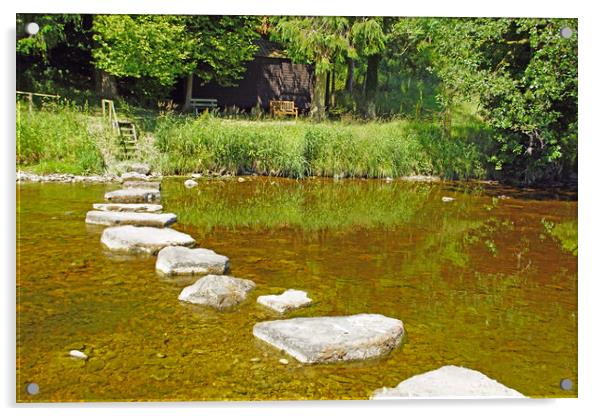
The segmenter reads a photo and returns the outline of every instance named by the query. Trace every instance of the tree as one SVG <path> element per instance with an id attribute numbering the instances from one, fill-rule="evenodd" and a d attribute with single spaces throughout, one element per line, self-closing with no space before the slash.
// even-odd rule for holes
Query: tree
<path id="1" fill-rule="evenodd" d="M 255 41 L 260 36 L 258 31 L 262 22 L 261 18 L 253 16 L 188 16 L 185 21 L 187 30 L 192 41 L 192 70 L 188 75 L 186 91 L 186 101 L 185 108 L 189 108 L 192 95 L 193 74 L 200 78 L 203 83 L 214 81 L 221 85 L 228 86 L 234 85 L 244 74 L 245 68 L 244 63 L 253 59 L 257 48 Z"/>
<path id="2" fill-rule="evenodd" d="M 497 152 L 490 157 L 497 170 L 504 172 L 511 177 L 518 177 L 525 183 L 557 177 L 565 173 L 576 172 L 577 142 L 577 21 L 573 19 L 442 19 L 428 21 L 427 28 L 432 37 L 432 47 L 435 53 L 434 66 L 445 87 L 441 99 L 448 108 L 454 101 L 478 97 L 480 112 L 486 122 L 496 130 Z M 571 37 L 561 37 L 561 29 L 568 27 L 572 30 Z"/>
<path id="3" fill-rule="evenodd" d="M 186 97 L 188 104 L 192 95 L 192 79 L 195 74 L 204 82 L 215 81 L 224 85 L 231 85 L 244 74 L 244 62 L 252 58 L 256 49 L 253 41 L 259 36 L 255 30 L 259 23 L 259 19 L 251 17 L 209 16 L 119 15 L 96 16 L 94 20 L 94 39 L 99 45 L 93 52 L 96 66 L 115 76 L 140 78 L 147 77 L 155 80 L 161 85 L 171 87 L 179 77 L 188 76 Z"/>
<path id="4" fill-rule="evenodd" d="M 381 57 L 381 53 L 385 50 L 387 36 L 385 34 L 385 18 L 379 17 L 364 17 L 356 20 L 351 29 L 351 43 L 359 55 L 367 58 L 367 66 L 364 90 L 363 114 L 370 118 L 376 117 L 376 108 L 375 101 L 378 84 L 378 70 Z"/>
<path id="5" fill-rule="evenodd" d="M 327 101 L 326 92 L 329 78 L 328 74 L 333 70 L 335 62 L 349 50 L 348 36 L 349 32 L 349 19 L 344 17 L 279 17 L 274 19 L 274 37 L 285 45 L 288 55 L 296 62 L 315 65 L 315 80 L 310 113 L 317 119 L 322 119 L 325 115 Z"/>

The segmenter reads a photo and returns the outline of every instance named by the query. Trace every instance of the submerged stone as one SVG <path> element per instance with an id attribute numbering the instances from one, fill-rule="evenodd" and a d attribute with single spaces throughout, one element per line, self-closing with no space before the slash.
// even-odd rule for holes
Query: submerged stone
<path id="1" fill-rule="evenodd" d="M 180 275 L 223 274 L 228 270 L 229 265 L 229 261 L 228 257 L 217 254 L 212 250 L 201 248 L 193 249 L 185 247 L 177 247 L 164 247 L 158 254 L 156 265 L 156 270 L 165 275 Z"/>
<path id="2" fill-rule="evenodd" d="M 192 303 L 210 306 L 219 309 L 229 308 L 238 304 L 246 299 L 248 292 L 255 288 L 255 283 L 249 280 L 222 275 L 209 275 L 200 279 L 192 285 L 184 288 L 178 298 L 179 300 Z"/>
<path id="3" fill-rule="evenodd" d="M 161 182 L 155 181 L 156 182 L 146 181 L 124 181 L 122 185 L 123 188 L 126 189 L 134 188 L 141 189 L 153 189 L 160 190 L 161 184 Z"/>
<path id="4" fill-rule="evenodd" d="M 131 188 L 129 189 L 123 189 L 110 192 L 105 194 L 105 200 L 110 202 L 123 203 L 141 203 L 148 202 L 160 199 L 160 191 L 151 189 L 145 189 Z"/>
<path id="5" fill-rule="evenodd" d="M 137 227 L 130 225 L 124 225 L 126 226 L 112 227 L 104 230 L 101 237 L 101 243 L 110 250 L 115 251 L 133 253 L 144 253 L 155 254 L 163 248 L 169 246 L 185 246 L 189 247 L 194 246 L 195 241 L 192 237 L 188 235 L 169 228 Z"/>
<path id="6" fill-rule="evenodd" d="M 104 211 L 134 212 L 140 212 L 159 213 L 162 209 L 162 205 L 156 204 L 151 204 L 135 203 L 131 204 L 121 203 L 96 203 L 92 205 L 95 210 Z"/>
<path id="7" fill-rule="evenodd" d="M 426 373 L 414 376 L 400 383 L 394 388 L 382 388 L 377 390 L 372 394 L 371 399 L 392 399 L 406 397 L 502 397 L 520 398 L 526 396 L 492 379 L 477 371 L 471 369 L 450 365 Z"/>
<path id="8" fill-rule="evenodd" d="M 306 292 L 300 290 L 290 289 L 279 295 L 268 295 L 260 296 L 256 299 L 258 303 L 280 313 L 284 313 L 289 311 L 295 309 L 311 304 L 313 300 L 308 297 Z"/>
<path id="9" fill-rule="evenodd" d="M 191 179 L 189 179 L 184 182 L 185 187 L 189 188 L 196 187 L 198 184 L 195 180 Z"/>
<path id="10" fill-rule="evenodd" d="M 254 336 L 289 354 L 301 362 L 306 363 L 322 363 L 373 358 L 386 354 L 400 345 L 404 330 L 402 321 L 377 314 L 359 314 L 350 316 L 297 318 L 262 322 L 255 325 L 253 329 Z"/>
<path id="11" fill-rule="evenodd" d="M 172 213 L 165 213 L 161 214 L 151 213 L 129 212 L 107 211 L 88 211 L 85 222 L 89 224 L 105 225 L 109 226 L 124 225 L 131 225 L 153 227 L 165 227 L 177 222 L 177 216 Z"/>
<path id="12" fill-rule="evenodd" d="M 89 357 L 86 354 L 81 351 L 77 350 L 72 350 L 68 353 L 71 357 L 83 360 L 85 360 Z"/>

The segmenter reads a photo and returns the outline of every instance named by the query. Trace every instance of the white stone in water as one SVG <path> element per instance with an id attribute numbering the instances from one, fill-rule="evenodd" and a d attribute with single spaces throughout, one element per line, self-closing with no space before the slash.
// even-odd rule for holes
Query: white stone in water
<path id="1" fill-rule="evenodd" d="M 153 189 L 160 190 L 161 184 L 161 182 L 155 181 L 154 182 L 150 181 L 124 181 L 122 185 L 124 189 L 134 188 L 143 189 Z"/>
<path id="2" fill-rule="evenodd" d="M 402 321 L 377 314 L 359 314 L 350 316 L 297 318 L 262 322 L 255 325 L 253 329 L 254 336 L 289 354 L 301 362 L 306 363 L 320 363 L 367 359 L 382 356 L 400 345 L 404 330 Z"/>
<path id="3" fill-rule="evenodd" d="M 104 211 L 134 212 L 140 212 L 159 213 L 162 209 L 162 205 L 156 204 L 148 204 L 136 203 L 132 204 L 118 203 L 96 203 L 92 205 L 95 210 Z"/>
<path id="4" fill-rule="evenodd" d="M 382 388 L 377 390 L 372 394 L 371 399 L 394 399 L 408 397 L 439 397 L 462 398 L 477 397 L 500 398 L 520 398 L 525 396 L 515 390 L 511 389 L 479 372 L 471 369 L 450 365 L 426 373 L 414 376 L 400 383 L 394 388 Z"/>
<path id="5" fill-rule="evenodd" d="M 300 290 L 290 289 L 279 295 L 266 295 L 257 297 L 257 302 L 277 312 L 282 313 L 311 304 L 313 300 L 308 297 L 306 292 Z"/>
<path id="6" fill-rule="evenodd" d="M 191 179 L 189 179 L 184 182 L 185 187 L 189 188 L 196 187 L 198 184 L 195 180 Z"/>
<path id="7" fill-rule="evenodd" d="M 143 181 L 147 181 L 151 180 L 151 177 L 145 174 L 140 173 L 136 172 L 124 172 L 120 177 L 122 181 L 134 180 Z"/>
<path id="8" fill-rule="evenodd" d="M 91 224 L 112 226 L 121 225 L 131 225 L 153 227 L 165 227 L 177 222 L 177 216 L 172 213 L 165 213 L 161 214 L 151 213 L 129 212 L 107 211 L 89 211 L 86 216 L 86 223 Z"/>
<path id="9" fill-rule="evenodd" d="M 85 360 L 89 357 L 86 354 L 78 350 L 71 350 L 69 353 L 70 356 L 76 358 L 84 360 Z"/>
<path id="10" fill-rule="evenodd" d="M 148 189 L 143 189 L 132 188 L 128 189 L 123 189 L 110 192 L 105 194 L 105 200 L 110 202 L 125 203 L 141 203 L 148 202 L 160 199 L 160 193 L 158 190 Z"/>
<path id="11" fill-rule="evenodd" d="M 179 300 L 192 303 L 211 306 L 217 309 L 225 309 L 236 305 L 245 300 L 248 293 L 256 287 L 255 283 L 249 280 L 222 275 L 208 275 L 198 280 L 194 284 L 183 289 L 178 298 Z"/>
<path id="12" fill-rule="evenodd" d="M 166 247 L 159 252 L 156 263 L 156 270 L 165 275 L 186 275 L 223 274 L 229 269 L 229 260 L 227 256 L 220 255 L 209 249 L 199 248 L 193 249 L 185 247 Z"/>
<path id="13" fill-rule="evenodd" d="M 202 177 L 203 175 L 199 173 L 194 173 L 190 176 L 194 179 L 197 179 Z"/>
<path id="14" fill-rule="evenodd" d="M 194 246 L 195 241 L 192 237 L 188 235 L 169 228 L 139 227 L 128 225 L 125 226 L 113 227 L 104 230 L 101 237 L 101 243 L 110 250 L 121 252 L 155 254 L 165 247 L 170 246 L 185 246 L 189 247 Z"/>
<path id="15" fill-rule="evenodd" d="M 443 198 L 442 196 L 442 201 L 445 202 L 450 202 L 455 200 L 455 198 L 444 196 Z"/>

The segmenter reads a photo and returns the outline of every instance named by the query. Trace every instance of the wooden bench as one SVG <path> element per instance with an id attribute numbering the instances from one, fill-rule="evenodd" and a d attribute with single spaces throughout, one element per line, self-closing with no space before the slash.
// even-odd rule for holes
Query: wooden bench
<path id="1" fill-rule="evenodd" d="M 217 99 L 210 99 L 192 98 L 190 101 L 192 109 L 193 109 L 195 113 L 198 117 L 199 111 L 200 110 L 207 110 L 215 108 L 217 108 Z"/>
<path id="2" fill-rule="evenodd" d="M 294 115 L 296 119 L 298 115 L 298 109 L 295 105 L 294 101 L 281 101 L 273 100 L 269 102 L 270 113 L 272 116 L 289 115 Z"/>

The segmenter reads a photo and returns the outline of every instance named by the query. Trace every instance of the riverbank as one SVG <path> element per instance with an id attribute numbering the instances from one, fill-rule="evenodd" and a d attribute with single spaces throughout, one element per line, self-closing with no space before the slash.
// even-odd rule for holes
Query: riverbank
<path id="1" fill-rule="evenodd" d="M 437 176 L 447 179 L 475 179 L 490 178 L 493 171 L 488 165 L 489 134 L 483 124 L 472 118 L 458 116 L 449 136 L 433 121 L 398 120 L 383 122 L 330 122 L 314 123 L 308 120 L 236 120 L 205 116 L 198 118 L 172 115 L 145 118 L 137 122 L 141 130 L 136 158 L 150 164 L 156 172 L 166 175 L 183 175 L 195 173 L 212 174 L 249 175 L 254 174 L 298 178 L 310 176 L 366 178 L 380 178 L 418 175 Z M 80 175 L 118 174 L 114 168 L 121 158 L 118 140 L 105 128 L 101 118 L 91 113 L 70 108 L 57 108 L 50 110 L 21 111 L 17 115 L 17 168 L 37 174 L 58 173 Z"/>

